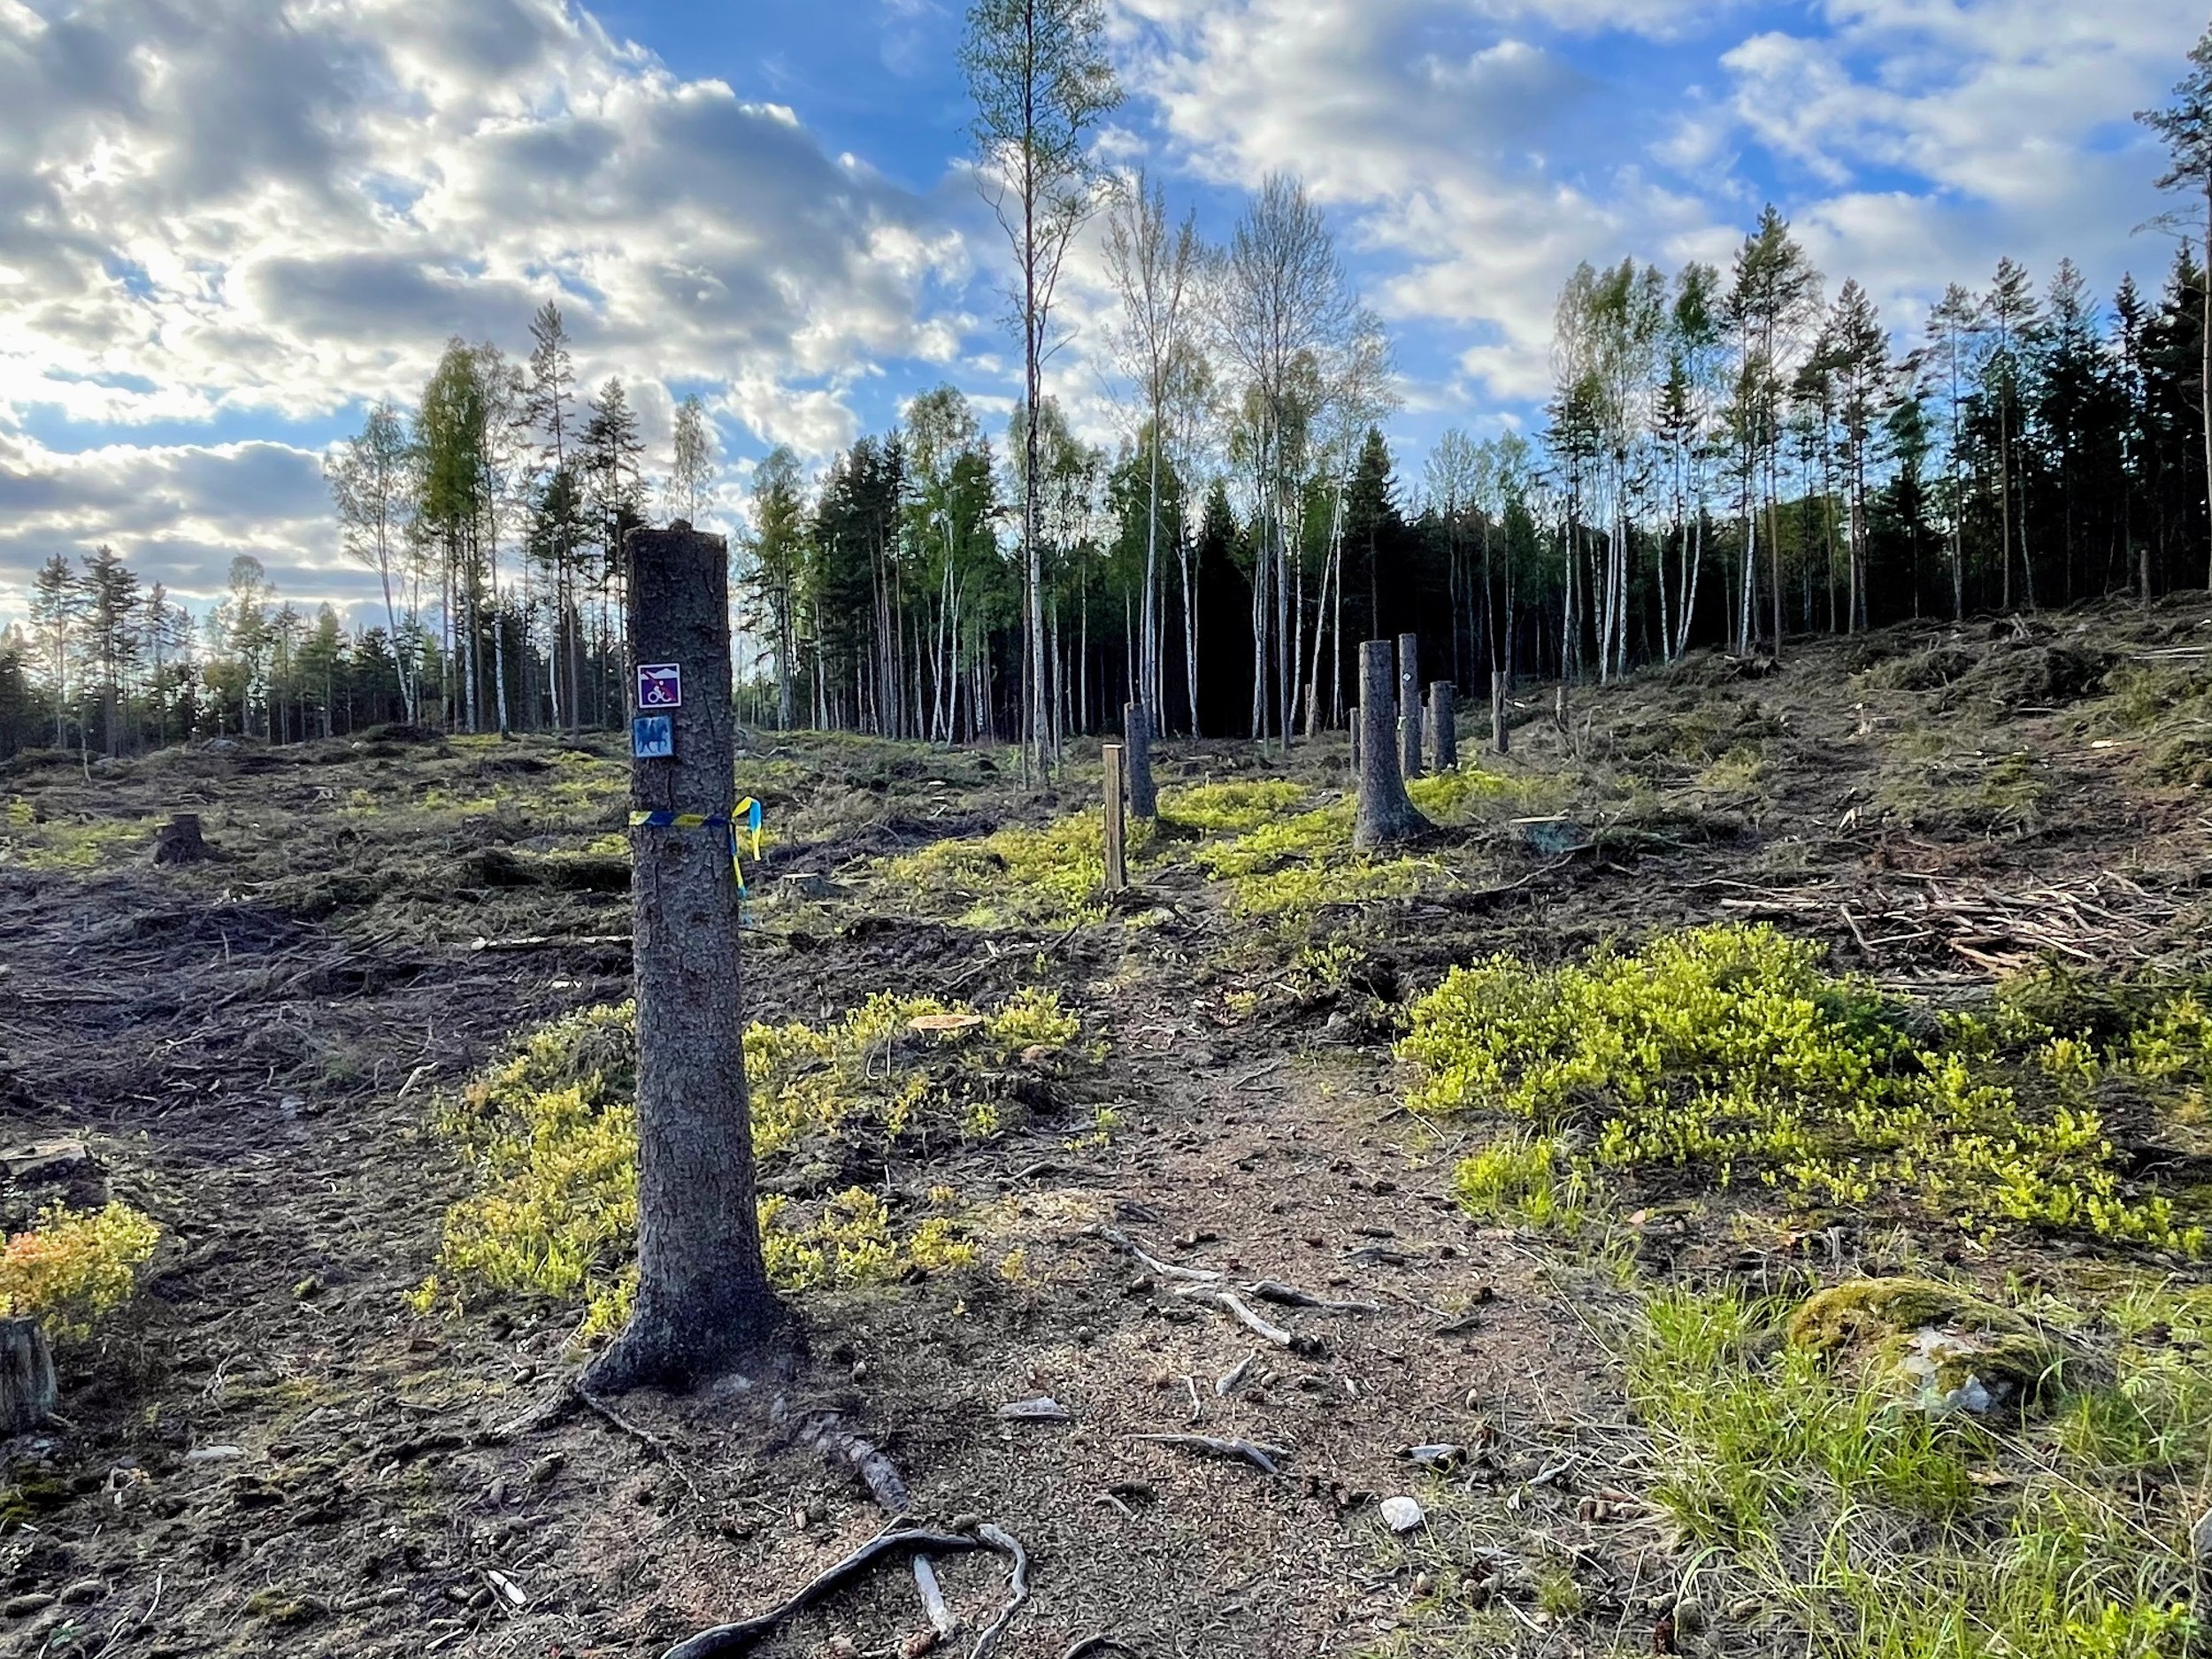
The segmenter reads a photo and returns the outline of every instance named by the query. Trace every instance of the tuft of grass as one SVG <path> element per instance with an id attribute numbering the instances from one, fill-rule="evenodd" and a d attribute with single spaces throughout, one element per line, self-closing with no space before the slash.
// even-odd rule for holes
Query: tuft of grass
<path id="1" fill-rule="evenodd" d="M 2155 1340 L 2122 1339 L 2109 1383 L 2074 1392 L 2058 1417 L 2007 1432 L 1959 1415 L 1933 1419 L 1809 1349 L 1778 1341 L 1781 1305 L 1676 1287 L 1649 1296 L 1624 1354 L 1630 1405 L 1650 1435 L 1655 1466 L 1650 1494 L 1688 1537 L 1800 1630 L 1802 1651 L 1839 1659 L 1980 1659 L 1991 1654 L 2034 1654 L 2040 1659 L 2174 1659 L 2187 1637 L 2188 1538 L 2212 1444 L 2212 1385 Z M 2151 1286 L 2135 1293 L 2134 1311 L 2164 1331 L 2201 1339 L 2212 1296 Z M 2045 1308 L 2039 1314 L 2088 1324 L 2077 1310 Z"/>
<path id="2" fill-rule="evenodd" d="M 443 1107 L 441 1127 L 457 1143 L 476 1189 L 448 1211 L 441 1252 L 440 1273 L 501 1291 L 536 1294 L 584 1307 L 586 1336 L 614 1329 L 626 1318 L 634 1286 L 637 1217 L 634 1008 L 630 1004 L 587 1010 L 542 1027 Z M 988 1015 L 931 999 L 877 995 L 828 1026 L 755 1024 L 743 1039 L 755 1147 L 764 1164 L 865 1138 L 874 1146 L 999 1133 L 1002 1107 L 982 1087 L 988 1067 L 1068 1048 L 1079 1028 L 1049 993 L 1029 989 Z M 930 1217 L 903 1235 L 880 1199 L 854 1187 L 812 1206 L 780 1194 L 763 1198 L 760 1217 L 770 1277 L 783 1288 L 806 1289 L 878 1280 L 913 1267 L 927 1271 L 973 1264 L 974 1253 L 951 1217 Z M 415 1306 L 427 1311 L 447 1287 L 435 1278 L 416 1293 Z"/>
<path id="3" fill-rule="evenodd" d="M 1540 1136 L 1498 1141 L 1463 1161 L 1455 1171 L 1454 1187 L 1463 1205 L 1473 1215 L 1501 1224 L 1555 1230 L 1571 1237 L 1579 1233 L 1588 1215 L 1588 1178 L 1551 1138 Z"/>
<path id="4" fill-rule="evenodd" d="M 1925 1043 L 1909 1033 L 1905 1010 L 1863 982 L 1824 974 L 1816 947 L 1763 926 L 1716 926 L 1655 941 L 1634 955 L 1602 950 L 1583 963 L 1540 971 L 1506 956 L 1457 969 L 1416 1005 L 1399 1054 L 1419 1069 L 1408 1104 L 1430 1112 L 1485 1108 L 1530 1120 L 1547 1134 L 1568 1126 L 1585 1132 L 1589 1149 L 1572 1156 L 1583 1171 L 1695 1165 L 1724 1187 L 1742 1171 L 1805 1200 L 1855 1207 L 1887 1196 L 1906 1198 L 1974 1232 L 2025 1224 L 2198 1252 L 2205 1230 L 2180 1220 L 2170 1198 L 2125 1192 L 2094 1103 L 2062 1098 L 2039 1112 L 1981 1061 L 1971 1026 L 1954 1026 L 1954 1042 Z"/>

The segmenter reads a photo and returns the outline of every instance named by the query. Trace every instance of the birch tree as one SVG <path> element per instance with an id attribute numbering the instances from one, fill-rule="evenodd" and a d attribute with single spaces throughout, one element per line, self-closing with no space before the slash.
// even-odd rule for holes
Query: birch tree
<path id="1" fill-rule="evenodd" d="M 1221 355 L 1240 380 L 1240 400 L 1250 423 L 1255 492 L 1263 538 L 1256 556 L 1255 659 L 1262 683 L 1256 695 L 1256 737 L 1264 741 L 1269 729 L 1266 667 L 1271 657 L 1276 685 L 1272 707 L 1286 747 L 1294 671 L 1290 630 L 1289 534 L 1292 451 L 1316 411 L 1299 394 L 1316 380 L 1316 363 L 1340 357 L 1352 349 L 1366 320 L 1327 227 L 1300 180 L 1286 172 L 1270 174 L 1236 226 L 1215 286 L 1216 333 Z"/>
<path id="2" fill-rule="evenodd" d="M 402 419 L 388 403 L 379 403 L 370 412 L 360 433 L 346 441 L 326 463 L 325 471 L 334 495 L 347 553 L 378 576 L 388 634 L 394 644 L 401 699 L 410 724 L 417 719 L 418 687 L 402 642 L 412 634 L 418 621 L 409 606 L 403 630 L 403 569 L 407 521 L 414 492 L 410 447 Z"/>
<path id="3" fill-rule="evenodd" d="M 1198 349 L 1191 325 L 1202 261 L 1194 211 L 1171 227 L 1164 192 L 1140 173 L 1128 188 L 1117 196 L 1109 216 L 1105 249 L 1108 267 L 1120 301 L 1122 319 L 1113 340 L 1122 371 L 1136 384 L 1151 440 L 1146 446 L 1148 468 L 1146 530 L 1136 703 L 1149 715 L 1162 702 L 1158 548 L 1161 511 L 1163 454 L 1177 396 L 1196 380 L 1192 357 Z"/>
<path id="4" fill-rule="evenodd" d="M 1024 356 L 1023 547 L 1026 570 L 1025 756 L 1042 771 L 1048 730 L 1040 512 L 1041 470 L 1035 447 L 1041 422 L 1041 366 L 1056 344 L 1049 331 L 1059 277 L 1068 248 L 1098 202 L 1098 174 L 1087 144 L 1097 126 L 1120 102 L 1120 88 L 1104 50 L 1105 15 L 1102 0 L 973 0 L 959 58 L 976 113 L 972 131 L 979 158 L 978 180 L 1011 245 L 1017 269 L 1010 293 Z"/>

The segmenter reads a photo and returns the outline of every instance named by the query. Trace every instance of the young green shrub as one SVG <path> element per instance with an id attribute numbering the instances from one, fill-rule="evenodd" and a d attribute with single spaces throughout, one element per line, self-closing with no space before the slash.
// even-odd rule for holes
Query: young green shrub
<path id="1" fill-rule="evenodd" d="M 982 838 L 942 841 L 887 862 L 884 873 L 919 910 L 934 912 L 955 911 L 970 926 L 995 926 L 1010 922 L 1067 920 L 1100 914 L 1104 887 L 1103 815 L 1088 811 L 1064 818 L 1041 830 L 1012 826 Z M 1131 835 L 1133 856 L 1145 845 L 1141 831 Z"/>
<path id="2" fill-rule="evenodd" d="M 477 1188 L 448 1212 L 440 1261 L 442 1272 L 493 1289 L 582 1304 L 587 1338 L 620 1326 L 634 1291 L 637 1218 L 634 1007 L 626 1004 L 586 1010 L 541 1028 L 446 1107 L 442 1125 L 461 1147 Z M 756 1151 L 765 1164 L 863 1135 L 885 1144 L 936 1134 L 986 1138 L 1000 1130 L 1000 1102 L 977 1092 L 986 1067 L 1070 1046 L 1079 1027 L 1048 992 L 1029 989 L 988 1016 L 931 999 L 876 995 L 828 1026 L 755 1024 L 743 1037 Z M 862 1189 L 850 1189 L 816 1206 L 772 1194 L 760 1205 L 764 1252 L 772 1280 L 798 1290 L 879 1281 L 911 1266 L 931 1271 L 973 1265 L 974 1253 L 951 1217 L 929 1217 L 903 1238 L 882 1202 Z M 445 1288 L 434 1279 L 414 1299 L 426 1312 Z"/>
<path id="3" fill-rule="evenodd" d="M 1575 1155 L 1591 1170 L 1695 1165 L 1724 1187 L 1744 1172 L 1810 1202 L 1859 1206 L 1887 1194 L 1909 1199 L 1978 1233 L 2005 1224 L 2032 1225 L 2196 1252 L 2205 1244 L 2203 1228 L 2181 1223 L 2170 1199 L 2126 1194 L 2093 1106 L 2062 1102 L 2039 1113 L 1970 1056 L 1909 1035 L 1904 1010 L 1863 984 L 1822 972 L 1818 948 L 1763 926 L 1717 926 L 1656 940 L 1637 954 L 1601 951 L 1582 963 L 1540 972 L 1505 956 L 1456 970 L 1416 1005 L 1400 1052 L 1419 1072 L 1408 1103 L 1432 1113 L 1482 1108 L 1527 1119 L 1547 1134 L 1570 1125 L 1584 1132 L 1590 1151 Z"/>
<path id="4" fill-rule="evenodd" d="M 143 1213 L 119 1202 L 111 1202 L 96 1212 L 72 1212 L 57 1205 L 42 1212 L 35 1227 L 11 1237 L 0 1255 L 0 1316 L 35 1318 L 54 1343 L 84 1340 L 104 1317 L 127 1303 L 136 1292 L 140 1271 L 150 1258 L 160 1237 L 160 1227 Z"/>

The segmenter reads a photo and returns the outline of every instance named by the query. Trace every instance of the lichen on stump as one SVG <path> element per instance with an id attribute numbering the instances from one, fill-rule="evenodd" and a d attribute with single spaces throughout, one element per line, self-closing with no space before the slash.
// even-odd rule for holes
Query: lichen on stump
<path id="1" fill-rule="evenodd" d="M 1361 852 L 1415 838 L 1433 827 L 1413 804 L 1403 785 L 1396 730 L 1399 702 L 1392 643 L 1387 641 L 1370 641 L 1361 645 L 1361 724 L 1354 849 Z"/>

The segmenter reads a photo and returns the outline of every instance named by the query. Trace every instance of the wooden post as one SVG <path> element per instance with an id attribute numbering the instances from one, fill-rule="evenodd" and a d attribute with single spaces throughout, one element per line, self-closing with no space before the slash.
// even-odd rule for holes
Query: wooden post
<path id="1" fill-rule="evenodd" d="M 0 1318 L 0 1436 L 11 1436 L 35 1428 L 49 1419 L 57 1402 L 57 1383 L 49 1348 L 42 1328 L 33 1318 Z"/>
<path id="2" fill-rule="evenodd" d="M 1354 842 L 1356 852 L 1409 839 L 1432 827 L 1413 804 L 1405 789 L 1394 723 L 1399 702 L 1394 685 L 1392 646 L 1389 641 L 1364 641 L 1360 648 L 1362 729 Z"/>
<path id="3" fill-rule="evenodd" d="M 1399 717 L 1399 740 L 1402 745 L 1402 781 L 1421 775 L 1423 769 L 1421 727 L 1422 714 L 1418 678 L 1417 634 L 1408 633 L 1397 636 L 1397 695 L 1395 701 Z"/>
<path id="4" fill-rule="evenodd" d="M 633 533 L 627 634 L 638 710 L 669 718 L 670 731 L 641 730 L 635 748 L 656 750 L 664 734 L 673 753 L 632 761 L 632 812 L 703 816 L 719 821 L 702 826 L 640 824 L 631 827 L 639 1148 L 639 1279 L 631 1320 L 616 1342 L 586 1373 L 589 1386 L 609 1391 L 650 1384 L 685 1388 L 758 1361 L 780 1330 L 784 1313 L 767 1284 L 757 1221 L 754 1154 L 741 1042 L 746 1022 L 741 972 L 740 908 L 727 818 L 733 803 L 733 720 L 726 542 L 683 526 Z"/>
<path id="5" fill-rule="evenodd" d="M 1506 677 L 1503 672 L 1494 672 L 1492 678 L 1492 710 L 1494 745 L 1496 754 L 1506 755 L 1509 749 L 1509 734 L 1507 720 Z"/>
<path id="6" fill-rule="evenodd" d="M 1431 684 L 1429 699 L 1430 748 L 1436 769 L 1440 772 L 1455 769 L 1459 764 L 1456 746 L 1455 690 L 1452 682 L 1441 680 Z"/>
<path id="7" fill-rule="evenodd" d="M 1127 885 L 1125 854 L 1125 750 L 1122 744 L 1109 742 L 1101 746 L 1104 768 L 1104 855 L 1106 891 L 1110 894 L 1123 892 Z"/>

